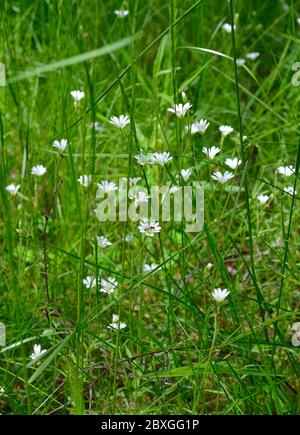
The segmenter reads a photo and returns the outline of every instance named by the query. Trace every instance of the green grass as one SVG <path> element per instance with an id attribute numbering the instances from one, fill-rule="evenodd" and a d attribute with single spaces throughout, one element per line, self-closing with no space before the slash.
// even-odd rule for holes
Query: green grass
<path id="1" fill-rule="evenodd" d="M 73 2 L 16 0 L 1 2 L 1 61 L 6 65 L 6 87 L 0 87 L 0 249 L 0 321 L 6 325 L 6 345 L 0 348 L 0 413 L 5 414 L 296 414 L 300 413 L 299 348 L 291 344 L 293 322 L 300 321 L 299 166 L 300 162 L 299 119 L 300 88 L 292 85 L 293 64 L 300 61 L 300 1 L 242 0 L 219 2 L 211 0 L 154 0 L 150 1 L 78 0 Z M 205 218 L 202 232 L 186 233 L 184 222 L 161 222 L 161 232 L 148 239 L 138 231 L 138 222 L 99 222 L 96 217 L 96 183 L 106 179 L 118 183 L 119 177 L 142 177 L 141 185 L 185 184 L 182 178 L 176 179 L 182 167 L 194 169 L 190 181 L 199 181 L 205 188 Z M 165 167 L 137 164 L 134 157 L 141 152 L 169 151 L 174 160 Z M 82 284 L 87 275 L 102 278 L 114 277 L 120 283 L 112 296 L 99 292 L 99 284 L 90 290 Z M 224 186 L 211 179 L 212 172 L 230 170 L 223 161 L 237 155 L 243 162 Z M 193 106 L 182 120 L 166 110 L 182 100 L 182 90 Z M 204 117 L 211 123 L 205 134 L 188 135 L 185 126 Z M 108 122 L 112 115 L 128 114 L 131 123 L 120 131 Z M 230 289 L 230 296 L 219 306 L 212 300 L 212 291 L 218 287 Z M 107 328 L 114 312 L 128 326 L 117 333 Z M 63 157 L 50 145 L 54 140 L 65 138 L 70 143 Z M 220 145 L 221 152 L 211 161 L 200 149 Z M 82 174 L 92 174 L 93 184 L 86 189 L 76 181 Z M 75 89 L 85 90 L 85 97 L 75 106 L 69 92 Z M 47 352 L 34 362 L 29 357 L 38 342 Z M 42 163 L 48 170 L 41 178 L 31 175 L 31 167 Z M 113 245 L 101 251 L 95 237 L 105 234 Z M 278 174 L 278 166 L 294 165 L 295 174 L 288 177 Z M 256 50 L 262 54 L 240 66 L 235 61 Z M 235 130 L 222 141 L 218 127 L 230 124 Z M 5 188 L 12 183 L 21 184 L 19 194 L 13 197 Z M 129 16 L 118 19 L 114 9 L 129 8 Z M 234 32 L 228 34 L 221 28 L 224 23 L 236 24 Z M 150 273 L 143 272 L 144 263 L 161 266 Z M 256 200 L 259 193 L 271 196 L 265 205 Z M 297 193 L 291 196 L 283 189 L 292 185 Z M 103 127 L 98 131 L 89 127 L 95 120 Z M 132 232 L 133 242 L 125 241 Z"/>

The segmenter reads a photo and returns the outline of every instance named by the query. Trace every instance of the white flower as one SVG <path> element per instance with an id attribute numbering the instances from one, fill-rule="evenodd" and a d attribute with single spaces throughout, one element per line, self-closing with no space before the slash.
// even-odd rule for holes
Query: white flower
<path id="1" fill-rule="evenodd" d="M 187 112 L 192 106 L 193 105 L 188 102 L 183 105 L 182 103 L 178 104 L 177 103 L 174 107 L 166 109 L 170 112 L 173 113 L 177 116 L 177 117 L 182 118 L 186 115 Z"/>
<path id="2" fill-rule="evenodd" d="M 235 169 L 242 164 L 242 161 L 240 160 L 236 157 L 232 158 L 234 159 L 228 158 L 226 158 L 225 163 L 227 166 L 234 170 Z"/>
<path id="3" fill-rule="evenodd" d="M 159 222 L 152 220 L 150 221 L 144 220 L 142 221 L 141 221 L 139 226 L 138 227 L 139 231 L 147 236 L 152 237 L 155 235 L 153 234 L 160 232 L 161 228 L 159 225 Z"/>
<path id="4" fill-rule="evenodd" d="M 104 180 L 99 183 L 97 183 L 97 189 L 98 187 L 97 196 L 99 196 L 104 194 L 108 194 L 118 189 L 117 185 L 113 182 L 111 182 L 107 180 Z"/>
<path id="5" fill-rule="evenodd" d="M 113 314 L 112 317 L 112 323 L 107 326 L 107 328 L 115 330 L 119 330 L 123 329 L 127 327 L 127 324 L 119 321 L 119 316 L 117 314 Z"/>
<path id="6" fill-rule="evenodd" d="M 110 119 L 110 123 L 114 125 L 118 128 L 120 129 L 124 129 L 130 122 L 130 118 L 126 115 L 127 116 L 121 115 L 119 117 L 115 116 L 112 116 Z"/>
<path id="7" fill-rule="evenodd" d="M 143 154 L 143 152 L 141 152 L 141 153 L 135 156 L 134 157 L 139 165 L 144 166 L 144 165 L 153 163 L 152 161 L 152 157 L 148 155 Z"/>
<path id="8" fill-rule="evenodd" d="M 124 17 L 128 16 L 129 12 L 128 10 L 116 10 L 114 11 L 115 15 L 116 15 L 120 18 L 124 18 Z"/>
<path id="9" fill-rule="evenodd" d="M 139 206 L 143 203 L 148 203 L 150 196 L 146 194 L 146 193 L 142 191 L 138 191 L 135 197 L 134 202 L 135 207 L 137 207 Z"/>
<path id="10" fill-rule="evenodd" d="M 231 24 L 227 23 L 225 23 L 222 25 L 222 29 L 227 33 L 231 33 L 232 29 L 232 28 Z M 234 28 L 235 30 L 235 25 Z"/>
<path id="11" fill-rule="evenodd" d="M 97 242 L 98 244 L 101 248 L 105 248 L 112 245 L 112 243 L 108 241 L 107 237 L 103 236 L 97 236 Z"/>
<path id="12" fill-rule="evenodd" d="M 191 176 L 192 174 L 192 169 L 190 168 L 186 169 L 182 169 L 180 172 L 181 177 L 182 175 L 183 180 L 187 182 Z"/>
<path id="13" fill-rule="evenodd" d="M 291 341 L 293 346 L 300 346 L 300 322 L 295 322 L 292 326 L 291 330 L 295 332 L 292 337 Z"/>
<path id="14" fill-rule="evenodd" d="M 115 278 L 111 277 L 108 277 L 108 279 L 101 279 L 100 285 L 101 284 L 100 292 L 110 294 L 114 293 L 118 285 L 118 283 Z"/>
<path id="15" fill-rule="evenodd" d="M 288 186 L 284 188 L 284 192 L 289 194 L 292 195 L 296 194 L 297 193 L 294 188 L 293 186 Z"/>
<path id="16" fill-rule="evenodd" d="M 52 335 L 53 332 L 51 328 L 49 328 L 45 329 L 42 333 L 42 336 L 47 336 Z"/>
<path id="17" fill-rule="evenodd" d="M 98 121 L 94 121 L 96 122 L 92 122 L 89 124 L 88 125 L 89 128 L 93 129 L 98 132 L 103 130 L 105 128 L 101 125 L 100 125 Z"/>
<path id="18" fill-rule="evenodd" d="M 125 241 L 128 243 L 132 243 L 134 239 L 134 234 L 132 233 L 130 233 L 125 236 Z"/>
<path id="19" fill-rule="evenodd" d="M 202 148 L 202 152 L 206 154 L 209 159 L 213 159 L 220 151 L 220 148 L 218 147 L 213 146 L 210 148 L 204 147 Z"/>
<path id="20" fill-rule="evenodd" d="M 292 331 L 300 331 L 300 322 L 297 322 L 293 323 L 292 327 Z"/>
<path id="21" fill-rule="evenodd" d="M 85 94 L 84 91 L 76 90 L 72 90 L 74 91 L 70 91 L 72 92 L 70 93 L 75 102 L 76 103 L 80 101 L 80 100 L 84 98 Z"/>
<path id="22" fill-rule="evenodd" d="M 82 175 L 84 176 L 80 176 L 77 180 L 79 183 L 85 187 L 87 187 L 91 184 L 92 180 L 92 176 L 90 175 Z"/>
<path id="23" fill-rule="evenodd" d="M 296 322 L 292 325 L 291 330 L 296 332 L 300 330 L 300 322 Z"/>
<path id="24" fill-rule="evenodd" d="M 300 330 L 296 332 L 295 332 L 292 337 L 291 341 L 293 346 L 297 347 L 300 346 Z"/>
<path id="25" fill-rule="evenodd" d="M 246 58 L 252 60 L 254 60 L 260 56 L 260 52 L 251 52 L 247 54 L 246 53 Z"/>
<path id="26" fill-rule="evenodd" d="M 240 66 L 245 64 L 246 63 L 246 59 L 242 58 L 240 58 L 236 59 L 237 66 L 238 64 Z"/>
<path id="27" fill-rule="evenodd" d="M 134 186 L 140 181 L 143 179 L 140 177 L 135 177 L 133 178 L 129 178 L 129 185 Z"/>
<path id="28" fill-rule="evenodd" d="M 219 128 L 219 130 L 222 134 L 223 136 L 227 136 L 229 134 L 233 132 L 233 128 L 231 126 L 225 125 L 221 125 Z"/>
<path id="29" fill-rule="evenodd" d="M 6 190 L 12 195 L 14 196 L 17 195 L 20 188 L 20 187 L 19 183 L 18 185 L 12 184 L 8 184 L 10 185 L 6 186 Z"/>
<path id="30" fill-rule="evenodd" d="M 152 271 L 156 269 L 158 266 L 157 264 L 153 263 L 149 264 L 144 264 L 143 267 L 143 271 L 147 273 Z"/>
<path id="31" fill-rule="evenodd" d="M 86 288 L 91 288 L 96 287 L 97 283 L 97 281 L 95 277 L 91 276 L 87 276 L 84 280 L 83 278 L 83 283 Z"/>
<path id="32" fill-rule="evenodd" d="M 212 296 L 215 301 L 219 303 L 223 302 L 228 296 L 230 293 L 231 292 L 226 289 L 217 288 L 212 292 Z"/>
<path id="33" fill-rule="evenodd" d="M 280 2 L 282 7 L 284 11 L 288 12 L 289 10 L 289 6 L 288 4 L 283 1 L 285 0 L 281 0 Z"/>
<path id="34" fill-rule="evenodd" d="M 47 350 L 45 349 L 42 350 L 40 344 L 35 344 L 33 347 L 33 352 L 30 356 L 31 360 L 35 360 L 44 354 Z"/>
<path id="35" fill-rule="evenodd" d="M 171 157 L 169 152 L 164 152 L 158 153 L 160 152 L 156 152 L 152 155 L 151 159 L 153 163 L 156 163 L 162 166 L 166 164 L 174 158 L 172 157 Z"/>
<path id="36" fill-rule="evenodd" d="M 121 180 L 125 185 L 125 183 L 127 184 L 128 182 L 129 186 L 136 188 L 134 187 L 139 187 L 137 186 L 136 186 L 138 182 L 142 180 L 142 178 L 141 177 L 137 177 L 129 178 L 129 179 L 125 177 L 122 177 Z"/>
<path id="37" fill-rule="evenodd" d="M 6 395 L 4 387 L 1 386 L 0 389 L 0 397 L 3 396 L 5 396 Z"/>
<path id="38" fill-rule="evenodd" d="M 206 268 L 207 266 L 208 271 L 209 270 L 213 268 L 213 264 L 211 263 L 207 263 Z"/>
<path id="39" fill-rule="evenodd" d="M 34 166 L 31 170 L 31 174 L 37 176 L 43 176 L 47 171 L 47 170 L 44 166 L 39 164 L 39 165 Z"/>
<path id="40" fill-rule="evenodd" d="M 299 26 L 300 24 L 300 18 L 297 18 L 297 22 Z"/>
<path id="41" fill-rule="evenodd" d="M 195 122 L 191 124 L 190 131 L 191 129 L 191 134 L 195 134 L 197 133 L 204 134 L 207 129 L 208 128 L 210 124 L 207 120 L 203 119 L 199 120 L 201 121 L 195 121 Z"/>
<path id="42" fill-rule="evenodd" d="M 137 198 L 138 194 L 140 191 L 140 186 L 134 185 L 132 186 L 131 186 L 128 192 L 128 198 L 132 200 Z"/>
<path id="43" fill-rule="evenodd" d="M 277 172 L 282 175 L 286 176 L 290 176 L 295 173 L 295 168 L 291 165 L 287 166 L 282 166 L 278 167 Z"/>
<path id="44" fill-rule="evenodd" d="M 262 195 L 258 195 L 257 198 L 261 204 L 265 204 L 269 199 L 270 197 L 267 195 L 260 194 Z"/>
<path id="45" fill-rule="evenodd" d="M 231 172 L 227 171 L 226 170 L 224 174 L 220 173 L 222 172 L 217 171 L 213 173 L 212 178 L 217 181 L 223 184 L 230 180 L 230 179 L 234 177 L 234 176 Z"/>
<path id="46" fill-rule="evenodd" d="M 66 149 L 68 145 L 68 141 L 66 139 L 62 139 L 59 141 L 60 140 L 55 140 L 52 145 L 54 147 L 60 152 L 64 152 Z"/>
<path id="47" fill-rule="evenodd" d="M 169 193 L 171 194 L 174 194 L 179 191 L 181 190 L 181 186 L 179 186 L 173 185 L 175 186 L 171 186 L 169 189 Z"/>

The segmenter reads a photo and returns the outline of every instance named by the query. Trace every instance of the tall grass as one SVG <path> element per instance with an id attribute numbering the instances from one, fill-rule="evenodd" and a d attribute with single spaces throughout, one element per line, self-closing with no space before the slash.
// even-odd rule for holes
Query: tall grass
<path id="1" fill-rule="evenodd" d="M 292 325 L 299 320 L 299 170 L 300 154 L 298 106 L 300 100 L 298 88 L 292 85 L 293 65 L 299 60 L 300 2 L 242 0 L 218 2 L 211 0 L 128 1 L 122 4 L 113 0 L 67 2 L 18 0 L 1 4 L 1 61 L 6 65 L 6 87 L 0 87 L 0 250 L 0 321 L 7 327 L 6 345 L 0 348 L 0 413 L 5 414 L 295 414 L 299 413 L 299 348 L 292 345 Z M 186 233 L 184 222 L 161 222 L 161 231 L 151 239 L 138 232 L 138 222 L 99 222 L 96 217 L 96 184 L 105 179 L 118 183 L 119 178 L 142 177 L 141 183 L 149 192 L 151 185 L 186 185 L 179 171 L 192 167 L 192 180 L 202 183 L 205 193 L 205 220 L 202 232 Z M 169 152 L 174 159 L 167 166 L 138 165 L 134 156 L 140 153 Z M 193 106 L 181 120 L 166 110 L 188 100 Z M 211 122 L 204 135 L 190 133 L 187 126 L 202 118 Z M 111 295 L 100 292 L 101 280 L 111 277 L 118 281 L 117 290 Z M 131 123 L 120 131 L 110 123 L 110 116 L 128 114 Z M 222 186 L 210 176 L 216 171 L 232 170 L 234 177 Z M 221 305 L 211 298 L 214 288 L 228 288 L 230 294 Z M 52 146 L 53 140 L 68 139 L 69 146 L 62 157 Z M 114 313 L 128 326 L 118 332 L 108 328 Z M 202 151 L 202 147 L 220 146 L 221 151 L 211 160 Z M 42 163 L 48 170 L 41 178 L 31 175 L 31 167 Z M 234 170 L 227 168 L 225 158 L 237 156 L 243 163 Z M 91 175 L 94 183 L 85 188 L 77 182 L 82 174 Z M 30 357 L 35 343 L 47 351 L 34 361 Z M 85 91 L 85 97 L 75 105 L 70 92 L 76 89 Z M 278 166 L 294 166 L 294 173 L 289 177 L 278 174 Z M 113 245 L 101 250 L 96 238 L 105 235 Z M 219 125 L 231 125 L 235 131 L 222 138 Z M 11 195 L 5 187 L 12 183 L 21 185 L 17 195 Z M 97 279 L 94 288 L 86 288 L 83 281 L 88 275 Z M 113 10 L 128 9 L 130 15 L 119 19 Z M 264 205 L 257 198 L 261 193 L 270 196 Z M 156 263 L 155 269 L 145 272 L 144 264 Z M 246 54 L 259 51 L 260 55 L 252 61 Z M 225 22 L 233 27 L 231 33 L 222 29 Z M 283 190 L 290 185 L 296 194 Z"/>

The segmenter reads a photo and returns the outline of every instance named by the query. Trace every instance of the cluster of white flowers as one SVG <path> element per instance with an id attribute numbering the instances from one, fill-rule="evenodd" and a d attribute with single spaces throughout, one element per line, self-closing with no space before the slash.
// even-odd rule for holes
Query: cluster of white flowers
<path id="1" fill-rule="evenodd" d="M 246 54 L 246 59 L 242 58 L 238 58 L 237 60 L 237 64 L 240 65 L 246 64 L 245 63 L 247 58 L 248 59 L 252 61 L 256 60 L 260 55 L 262 53 L 258 52 L 251 52 Z M 222 26 L 222 30 L 226 33 L 229 33 L 229 35 L 232 31 L 232 25 L 228 23 L 224 23 Z M 234 24 L 233 29 L 236 30 L 236 26 Z"/>
<path id="2" fill-rule="evenodd" d="M 99 288 L 99 292 L 111 295 L 116 291 L 119 284 L 117 280 L 111 276 L 99 279 L 89 274 L 83 279 L 82 284 L 88 289 Z M 133 157 L 139 166 L 156 165 L 163 167 L 170 163 L 173 159 L 170 153 L 166 151 L 147 153 L 142 151 Z M 136 208 L 148 202 L 151 197 L 146 192 L 138 190 L 137 183 L 143 178 L 135 177 L 126 179 L 131 188 L 128 194 Z M 218 130 L 221 135 L 221 146 L 203 146 L 202 151 L 211 161 L 220 153 L 223 142 L 234 130 L 230 125 L 220 125 Z M 141 234 L 150 238 L 161 231 L 161 227 L 159 221 L 143 219 L 139 222 L 138 229 Z M 176 104 L 172 107 L 166 108 L 168 112 L 180 119 L 184 118 L 193 106 L 189 101 L 185 102 L 186 95 L 182 92 L 183 102 Z M 200 119 L 188 124 L 186 128 L 189 134 L 193 135 L 197 134 L 204 135 L 210 125 L 207 119 Z M 105 179 L 96 184 L 97 188 L 96 198 L 118 190 L 118 186 L 113 182 Z M 110 116 L 109 123 L 120 130 L 124 130 L 131 122 L 129 115 L 122 114 L 118 116 Z M 229 171 L 221 172 L 217 170 L 212 173 L 211 178 L 223 184 L 232 179 L 235 175 Z M 227 289 L 215 288 L 212 293 L 212 299 L 219 304 L 225 301 L 231 292 Z M 53 140 L 52 145 L 61 155 L 67 150 L 69 143 L 67 139 L 62 138 Z M 113 313 L 112 322 L 106 328 L 118 331 L 127 327 L 126 323 L 120 322 L 119 315 Z M 236 156 L 225 158 L 225 165 L 235 171 L 243 162 Z M 300 321 L 291 326 L 293 331 L 292 344 L 300 347 Z M 176 178 L 188 182 L 193 173 L 193 168 L 188 168 L 179 169 Z M 47 350 L 41 348 L 41 344 L 35 344 L 30 359 L 34 361 L 41 358 Z M 291 165 L 278 167 L 277 172 L 281 175 L 289 177 L 295 173 L 295 168 Z M 43 176 L 48 170 L 42 163 L 31 168 L 31 174 L 38 177 Z M 96 236 L 98 248 L 104 249 L 112 245 L 106 236 Z M 80 175 L 77 181 L 86 188 L 92 184 L 92 175 Z M 260 52 L 250 52 L 244 58 L 236 59 L 239 65 L 245 64 L 246 59 L 255 60 L 260 56 Z M 76 90 L 70 92 L 76 106 L 85 96 L 84 91 Z M 149 273 L 161 269 L 156 263 L 144 263 L 143 268 L 144 273 Z M 9 184 L 6 188 L 7 192 L 14 196 L 19 195 L 20 184 Z M 264 194 L 259 194 L 256 199 L 262 204 L 266 204 L 272 196 Z M 124 18 L 129 14 L 129 10 L 115 10 L 114 12 L 119 18 Z M 292 186 L 284 187 L 284 192 L 291 195 L 297 194 Z M 222 27 L 225 32 L 232 33 L 232 26 L 226 22 Z M 169 193 L 175 193 L 180 190 L 181 186 L 172 185 L 169 189 Z M 89 125 L 98 132 L 102 128 L 97 121 Z M 126 241 L 130 242 L 134 239 L 132 233 L 126 236 Z M 207 263 L 206 267 L 209 271 L 214 267 L 212 263 Z"/>
<path id="3" fill-rule="evenodd" d="M 296 170 L 294 166 L 293 165 L 290 165 L 286 166 L 279 166 L 277 169 L 277 173 L 285 177 L 290 177 L 295 174 Z M 293 196 L 297 194 L 297 193 L 294 187 L 292 186 L 287 186 L 283 188 L 283 192 L 287 194 L 288 195 Z"/>
<path id="4" fill-rule="evenodd" d="M 216 180 L 222 184 L 226 183 L 229 180 L 235 176 L 231 172 L 227 171 L 223 174 L 219 171 L 215 171 L 212 175 L 212 179 Z M 202 152 L 206 155 L 208 159 L 213 160 L 216 156 L 219 152 L 220 154 L 221 148 L 217 146 L 213 146 L 209 147 L 206 146 L 202 147 Z M 237 156 L 232 158 L 225 158 L 225 165 L 229 167 L 234 170 L 243 163 Z M 222 125 L 218 128 L 222 136 L 222 142 L 226 136 L 233 132 L 233 128 L 228 125 Z M 206 129 L 209 124 L 207 121 L 201 120 L 203 126 L 205 121 Z M 193 129 L 193 124 L 192 127 Z"/>
<path id="5" fill-rule="evenodd" d="M 54 140 L 52 144 L 53 147 L 58 150 L 60 154 L 65 152 L 69 144 L 67 139 L 62 139 L 60 140 Z M 41 177 L 47 172 L 47 168 L 42 164 L 37 164 L 31 168 L 31 174 L 37 177 Z M 78 103 L 85 95 L 83 91 L 77 90 L 73 90 L 75 91 L 71 91 L 71 95 L 75 103 Z M 12 195 L 17 195 L 20 188 L 20 185 L 9 184 L 5 189 Z M 83 185 L 87 187 L 89 183 L 89 176 L 84 175 L 84 176 L 79 177 L 78 181 Z"/>
<path id="6" fill-rule="evenodd" d="M 295 174 L 295 168 L 291 165 L 287 166 L 279 166 L 277 169 L 277 173 L 286 177 L 289 177 Z M 270 199 L 271 195 L 261 194 L 257 196 L 258 201 L 262 204 L 266 204 Z M 296 195 L 297 192 L 295 190 L 293 186 L 287 186 L 283 188 L 283 192 L 289 195 Z"/>

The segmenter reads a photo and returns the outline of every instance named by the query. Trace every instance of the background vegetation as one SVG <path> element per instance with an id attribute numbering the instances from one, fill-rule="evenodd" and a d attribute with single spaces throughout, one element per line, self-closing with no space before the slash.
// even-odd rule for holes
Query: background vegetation
<path id="1" fill-rule="evenodd" d="M 1 2 L 2 58 L 7 74 L 7 86 L 1 88 L 0 229 L 0 321 L 6 325 L 6 346 L 0 349 L 0 413 L 5 414 L 93 413 L 150 414 L 297 414 L 299 410 L 299 349 L 291 344 L 291 325 L 299 319 L 299 196 L 284 192 L 288 185 L 297 190 L 299 162 L 299 88 L 292 85 L 293 64 L 299 60 L 299 1 L 284 1 L 134 0 L 122 4 L 114 0 L 18 0 Z M 181 168 L 193 168 L 193 178 L 205 186 L 205 224 L 201 233 L 186 233 L 182 223 L 161 223 L 162 230 L 152 238 L 143 238 L 134 222 L 99 223 L 94 214 L 96 183 L 104 179 L 117 182 L 120 177 L 140 177 L 152 184 L 172 182 Z M 140 152 L 168 151 L 174 158 L 167 168 L 139 167 L 133 157 Z M 112 296 L 83 286 L 85 276 L 114 277 L 120 285 Z M 224 158 L 236 156 L 243 160 L 233 179 L 223 186 L 210 178 L 213 170 L 225 171 Z M 235 131 L 224 140 L 219 154 L 211 161 L 201 150 L 203 146 L 220 146 L 219 125 L 231 125 Z M 182 100 L 182 90 L 193 106 L 182 121 L 166 110 Z M 204 135 L 188 135 L 185 126 L 203 117 L 211 123 Z M 129 114 L 131 123 L 121 132 L 108 122 L 112 115 Z M 218 287 L 229 289 L 230 295 L 218 309 L 211 291 Z M 106 328 L 115 312 L 128 327 L 118 333 Z M 64 137 L 70 145 L 62 158 L 51 143 Z M 48 351 L 37 362 L 30 359 L 34 343 Z M 92 174 L 94 182 L 87 190 L 76 181 L 83 174 Z M 235 68 L 235 60 L 257 51 L 261 56 Z M 287 178 L 277 173 L 278 166 L 293 165 L 296 173 Z M 31 175 L 31 167 L 42 163 L 48 170 L 41 178 Z M 98 248 L 96 236 L 106 235 L 113 245 L 103 250 Z M 76 88 L 85 91 L 85 97 L 75 106 L 70 92 Z M 19 194 L 11 196 L 5 187 L 11 183 L 21 184 Z M 115 16 L 115 9 L 129 9 L 129 15 L 123 19 Z M 223 23 L 235 23 L 234 35 L 223 30 Z M 161 266 L 148 274 L 143 271 L 144 263 Z M 270 195 L 266 205 L 257 200 L 258 194 Z M 101 128 L 90 128 L 96 120 Z"/>

